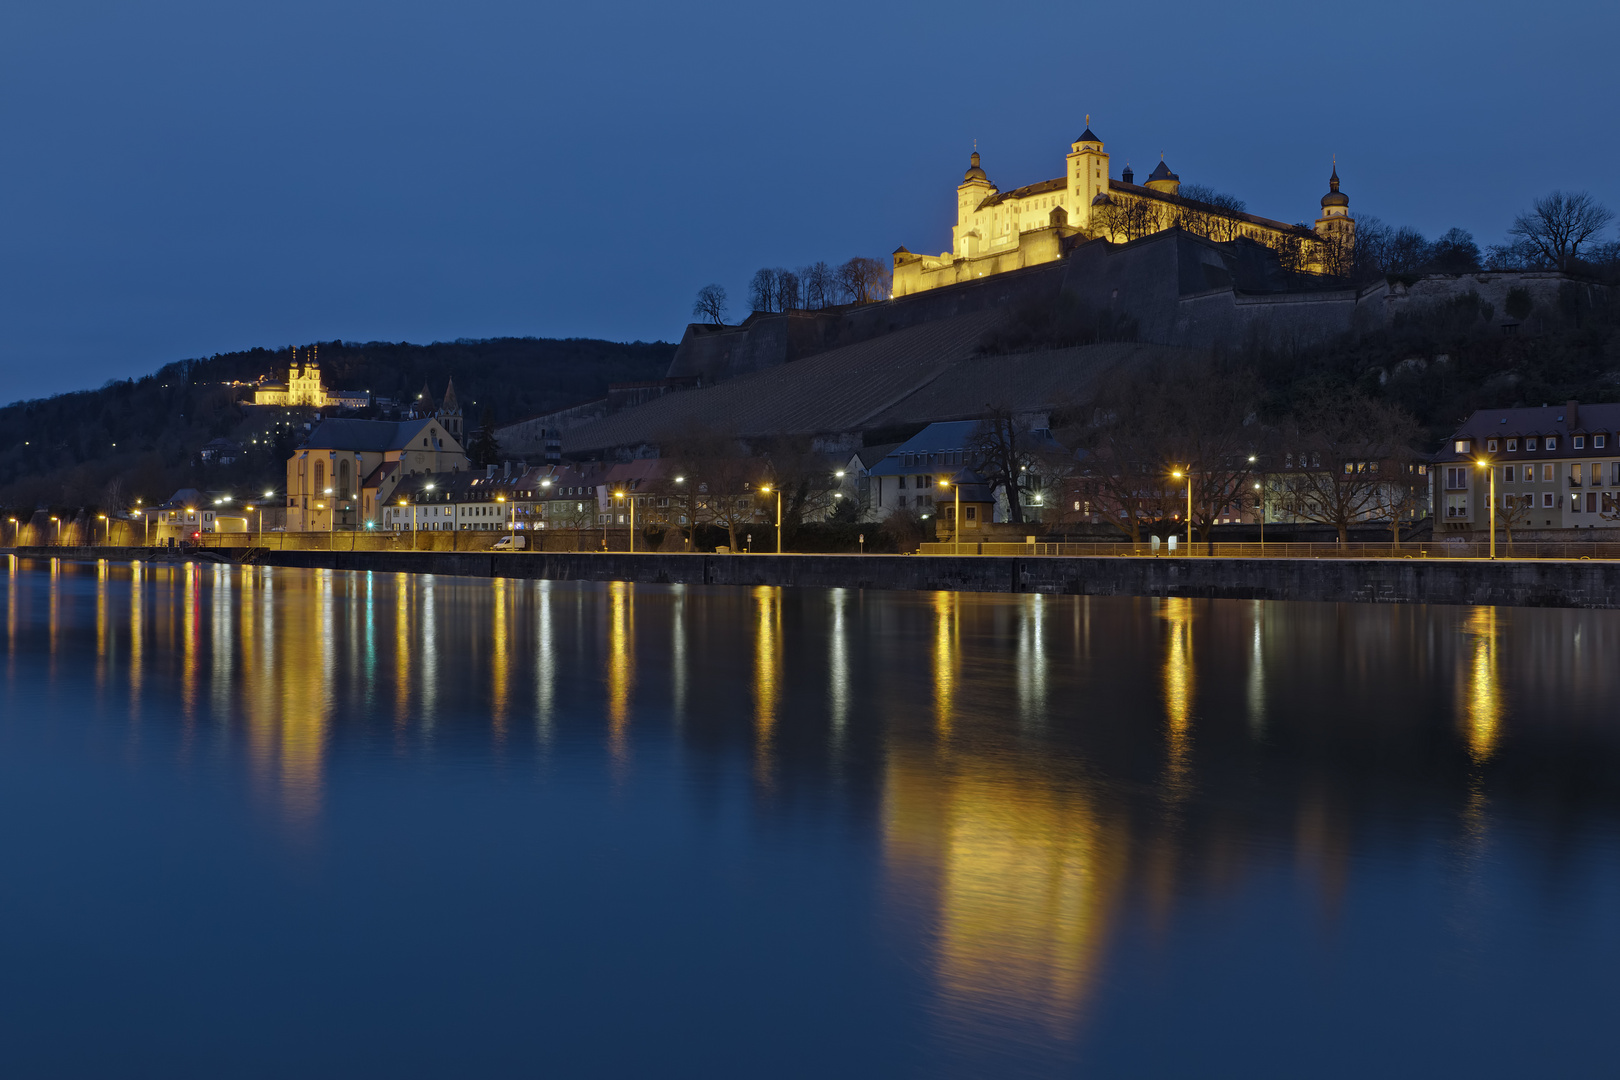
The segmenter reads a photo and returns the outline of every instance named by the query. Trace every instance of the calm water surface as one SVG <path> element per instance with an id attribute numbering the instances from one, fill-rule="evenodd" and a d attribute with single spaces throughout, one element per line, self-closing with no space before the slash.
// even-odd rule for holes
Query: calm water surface
<path id="1" fill-rule="evenodd" d="M 1620 613 L 546 583 L 252 568 L 11 561 L 0 578 L 5 650 L 0 705 L 0 1055 L 6 1076 L 1614 1076 L 1620 1050 Z"/>

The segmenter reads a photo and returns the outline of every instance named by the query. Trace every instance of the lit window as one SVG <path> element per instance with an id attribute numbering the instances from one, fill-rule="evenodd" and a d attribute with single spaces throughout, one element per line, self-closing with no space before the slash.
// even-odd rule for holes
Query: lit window
<path id="1" fill-rule="evenodd" d="M 1454 443 L 1454 452 L 1461 454 L 1465 454 L 1471 451 L 1471 440 L 1456 440 Z"/>

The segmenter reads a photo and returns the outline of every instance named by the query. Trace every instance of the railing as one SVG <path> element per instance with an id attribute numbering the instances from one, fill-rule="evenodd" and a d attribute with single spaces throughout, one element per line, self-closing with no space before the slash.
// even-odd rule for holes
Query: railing
<path id="1" fill-rule="evenodd" d="M 1156 552 L 1149 543 L 1133 544 L 1128 542 L 1044 543 L 962 542 L 960 552 L 963 556 L 1114 557 L 1205 558 L 1209 557 L 1274 558 L 1398 558 L 1425 559 L 1488 558 L 1490 548 L 1488 541 L 1446 541 L 1362 542 L 1338 543 L 1214 543 L 1179 544 L 1173 552 L 1163 543 Z M 1518 542 L 1510 545 L 1499 532 L 1496 547 L 1497 558 L 1548 559 L 1620 559 L 1620 542 Z M 922 543 L 918 554 L 932 556 L 957 554 L 955 544 L 948 542 Z"/>

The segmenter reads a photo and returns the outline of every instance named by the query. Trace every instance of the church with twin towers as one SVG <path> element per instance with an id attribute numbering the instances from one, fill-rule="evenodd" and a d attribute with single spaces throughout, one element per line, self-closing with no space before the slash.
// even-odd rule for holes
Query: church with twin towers
<path id="1" fill-rule="evenodd" d="M 1334 166 L 1313 228 L 1251 214 L 1234 204 L 1183 197 L 1180 178 L 1162 159 L 1140 185 L 1128 163 L 1115 180 L 1103 141 L 1092 132 L 1088 114 L 1084 131 L 1071 143 L 1063 176 L 1003 192 L 989 179 L 976 149 L 956 194 L 957 219 L 952 231 L 952 249 L 936 256 L 916 254 L 903 247 L 894 252 L 893 295 L 897 297 L 1061 259 L 1076 243 L 1097 239 L 1124 244 L 1176 227 L 1215 241 L 1251 240 L 1274 250 L 1284 270 L 1323 275 L 1347 273 L 1354 246 L 1354 224 Z"/>

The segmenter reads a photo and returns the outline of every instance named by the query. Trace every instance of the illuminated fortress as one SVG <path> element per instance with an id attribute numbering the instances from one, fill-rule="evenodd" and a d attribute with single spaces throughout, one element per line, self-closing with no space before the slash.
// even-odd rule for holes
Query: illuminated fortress
<path id="1" fill-rule="evenodd" d="M 1103 142 L 1089 129 L 1089 115 L 1085 131 L 1071 144 L 1065 175 L 1003 193 L 988 179 L 976 150 L 957 193 L 957 221 L 952 231 L 952 250 L 936 256 L 913 254 L 903 247 L 894 252 L 893 293 L 895 297 L 1058 260 L 1077 243 L 1095 239 L 1124 243 L 1176 227 L 1218 242 L 1247 238 L 1274 250 L 1283 269 L 1336 276 L 1347 271 L 1354 242 L 1354 225 L 1335 167 L 1314 228 L 1307 228 L 1180 196 L 1180 178 L 1161 160 L 1144 184 L 1137 185 L 1128 164 L 1120 179 L 1113 179 Z"/>

